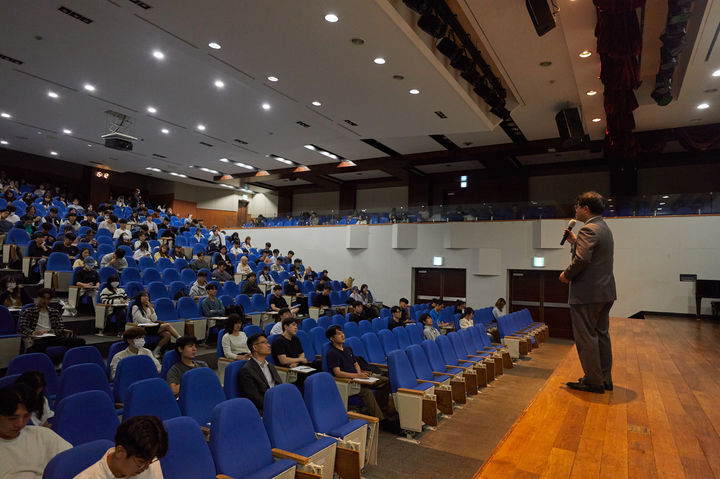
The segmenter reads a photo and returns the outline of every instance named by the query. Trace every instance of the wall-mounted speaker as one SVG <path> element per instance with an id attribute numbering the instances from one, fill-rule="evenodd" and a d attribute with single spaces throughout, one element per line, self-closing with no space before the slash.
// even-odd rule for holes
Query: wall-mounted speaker
<path id="1" fill-rule="evenodd" d="M 526 6 L 530 15 L 538 36 L 542 36 L 554 28 L 555 28 L 556 24 L 547 0 L 526 0 Z"/>
<path id="2" fill-rule="evenodd" d="M 565 139 L 582 140 L 584 136 L 584 133 L 579 111 L 577 108 L 567 108 L 569 109 L 564 109 L 557 113 L 555 118 L 557 125 L 560 138 Z"/>

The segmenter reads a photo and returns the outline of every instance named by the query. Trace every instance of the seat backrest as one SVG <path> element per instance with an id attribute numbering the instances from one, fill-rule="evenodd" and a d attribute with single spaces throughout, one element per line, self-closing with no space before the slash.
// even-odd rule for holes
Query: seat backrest
<path id="1" fill-rule="evenodd" d="M 421 344 L 424 339 L 422 330 L 420 325 L 415 324 L 407 324 L 404 328 L 407 332 L 409 336 L 410 340 L 412 344 Z M 400 329 L 399 327 L 394 329 Z"/>
<path id="2" fill-rule="evenodd" d="M 100 439 L 114 440 L 116 430 L 119 423 L 118 417 L 113 403 L 106 393 L 94 390 L 77 393 L 66 397 L 59 402 L 56 408 L 53 426 L 53 430 L 74 446 Z"/>
<path id="3" fill-rule="evenodd" d="M 362 335 L 362 340 L 368 355 L 366 359 L 370 362 L 380 364 L 386 364 L 387 361 L 386 356 L 378 337 L 376 333 L 366 333 Z"/>
<path id="4" fill-rule="evenodd" d="M 256 325 L 250 324 L 243 326 L 243 331 L 247 337 L 249 337 L 255 334 L 259 334 L 263 332 L 262 331 L 260 327 Z"/>
<path id="5" fill-rule="evenodd" d="M 398 388 L 412 388 L 417 385 L 417 378 L 407 357 L 404 351 L 396 350 L 389 353 L 388 358 L 388 367 L 391 389 L 394 394 Z"/>
<path id="6" fill-rule="evenodd" d="M 154 281 L 148 284 L 148 293 L 152 302 L 161 298 L 169 298 L 169 293 L 164 283 L 159 281 Z"/>
<path id="7" fill-rule="evenodd" d="M 319 354 L 322 350 L 323 345 L 329 341 L 325 335 L 326 329 L 319 326 L 311 329 L 311 336 L 315 352 Z"/>
<path id="8" fill-rule="evenodd" d="M 421 346 L 416 345 L 412 345 L 407 348 L 405 352 L 409 360 L 415 374 L 418 379 L 433 381 L 435 380 L 431 366 L 426 355 Z"/>
<path id="9" fill-rule="evenodd" d="M 235 299 L 235 303 L 241 305 L 246 313 L 253 311 L 249 296 L 246 294 L 238 294 Z"/>
<path id="10" fill-rule="evenodd" d="M 62 452 L 58 454 L 49 461 L 44 470 L 43 475 L 43 479 L 60 479 L 73 478 L 103 458 L 108 449 L 115 446 L 114 442 L 106 439 L 99 439 L 81 445 Z"/>
<path id="11" fill-rule="evenodd" d="M 346 410 L 338 389 L 333 378 L 329 373 L 323 372 L 319 372 L 308 377 L 304 384 L 304 398 L 305 404 L 314 426 L 314 430 L 321 433 L 328 434 L 334 429 L 347 423 L 348 418 Z"/>
<path id="12" fill-rule="evenodd" d="M 393 334 L 400 349 L 405 349 L 412 344 L 408 333 L 404 327 L 395 327 L 392 331 Z"/>
<path id="13" fill-rule="evenodd" d="M 363 343 L 360 337 L 350 337 L 346 336 L 345 344 L 351 348 L 355 357 L 359 356 L 369 362 L 367 352 Z"/>
<path id="14" fill-rule="evenodd" d="M 139 292 L 145 289 L 142 283 L 137 281 L 130 281 L 124 285 L 124 289 L 128 297 L 131 298 L 135 297 Z"/>
<path id="15" fill-rule="evenodd" d="M 132 281 L 142 282 L 142 278 L 140 272 L 138 268 L 133 268 L 130 267 L 123 269 L 120 275 L 121 283 L 124 285 Z"/>
<path id="16" fill-rule="evenodd" d="M 146 269 L 141 268 L 143 274 L 142 275 L 143 282 L 146 286 L 154 282 L 162 282 L 162 278 L 159 271 L 153 267 L 145 268 Z"/>
<path id="17" fill-rule="evenodd" d="M 144 379 L 155 378 L 159 376 L 154 362 L 150 357 L 142 355 L 135 355 L 121 359 L 117 366 L 115 379 L 113 388 L 116 402 L 124 402 L 125 396 L 130 385 L 135 382 Z"/>
<path id="18" fill-rule="evenodd" d="M 274 462 L 271 452 L 271 443 L 257 409 L 250 400 L 243 398 L 234 398 L 226 401 L 216 406 L 212 413 L 212 425 L 209 443 L 210 448 L 216 467 L 216 472 L 237 478 L 248 477 Z M 292 409 L 302 409 L 296 403 Z M 303 403 L 298 393 L 297 400 Z M 287 386 L 282 384 L 275 387 Z"/>
<path id="19" fill-rule="evenodd" d="M 396 340 L 394 334 L 389 330 L 385 329 L 378 332 L 377 334 L 385 352 L 385 354 L 389 356 L 389 353 L 400 348 Z"/>
<path id="20" fill-rule="evenodd" d="M 453 347 L 450 340 L 446 336 L 440 335 L 435 341 L 440 351 L 444 361 L 446 365 L 457 366 L 458 364 L 458 356 Z"/>
<path id="21" fill-rule="evenodd" d="M 265 311 L 268 309 L 266 299 L 263 294 L 256 293 L 252 296 L 251 303 L 251 311 Z"/>
<path id="22" fill-rule="evenodd" d="M 162 276 L 164 284 L 169 284 L 175 281 L 180 281 L 180 276 L 178 270 L 173 267 L 169 267 L 171 268 L 166 268 L 162 270 Z"/>
<path id="23" fill-rule="evenodd" d="M 174 264 L 175 267 L 178 272 L 180 272 L 188 268 L 188 261 L 184 258 L 176 258 Z"/>
<path id="24" fill-rule="evenodd" d="M 138 381 L 130 385 L 127 392 L 123 413 L 123 420 L 133 416 L 146 415 L 153 415 L 164 421 L 181 415 L 178 403 L 168 384 L 164 379 L 158 378 L 153 378 Z"/>
<path id="25" fill-rule="evenodd" d="M 450 332 L 447 336 L 451 343 L 457 354 L 458 358 L 462 359 L 466 359 L 466 356 L 471 353 L 467 349 L 465 344 L 463 341 L 461 336 L 456 332 Z"/>
<path id="26" fill-rule="evenodd" d="M 145 257 L 141 257 L 138 262 L 139 269 L 144 272 L 146 269 L 151 268 L 155 268 L 155 263 L 152 257 L 146 256 Z"/>
<path id="27" fill-rule="evenodd" d="M 16 326 L 15 321 L 12 316 L 9 310 L 6 306 L 0 305 L 0 335 L 11 335 L 16 333 Z"/>
<path id="28" fill-rule="evenodd" d="M 173 268 L 174 270 L 174 265 L 173 261 L 168 258 L 164 257 L 159 257 L 156 263 L 156 265 L 157 269 L 161 271 L 165 270 L 167 268 Z"/>
<path id="29" fill-rule="evenodd" d="M 198 310 L 197 305 L 195 301 L 192 297 L 186 296 L 178 299 L 177 306 L 177 314 L 178 318 L 189 319 L 196 318 Z M 218 341 L 220 340 L 218 337 Z"/>
<path id="30" fill-rule="evenodd" d="M 178 320 L 177 312 L 173 300 L 168 298 L 161 298 L 153 301 L 153 305 L 155 309 L 157 315 L 158 321 L 162 322 L 173 321 Z"/>
<path id="31" fill-rule="evenodd" d="M 179 280 L 176 281 L 172 281 L 168 287 L 168 292 L 171 299 L 174 299 L 177 293 L 182 290 L 187 295 L 188 289 L 185 283 Z"/>
<path id="32" fill-rule="evenodd" d="M 53 271 L 68 272 L 72 272 L 72 265 L 67 254 L 60 252 L 54 252 L 50 253 L 46 266 L 46 270 Z"/>
<path id="33" fill-rule="evenodd" d="M 240 397 L 240 391 L 237 378 L 239 371 L 247 362 L 247 360 L 237 360 L 227 365 L 224 374 L 223 388 L 227 399 L 231 399 Z"/>
<path id="34" fill-rule="evenodd" d="M 240 290 L 237 284 L 233 281 L 226 281 L 223 286 L 223 293 L 224 295 L 228 295 L 234 298 L 236 296 L 240 293 Z"/>
<path id="35" fill-rule="evenodd" d="M 105 284 L 110 276 L 114 275 L 118 275 L 118 271 L 114 268 L 105 266 L 107 267 L 101 267 L 98 271 L 98 272 L 100 279 L 101 286 Z"/>
<path id="36" fill-rule="evenodd" d="M 63 398 L 79 392 L 94 390 L 101 391 L 105 393 L 112 401 L 113 397 L 104 368 L 94 363 L 81 363 L 67 368 L 63 367 L 62 373 L 60 377 L 59 389 L 55 400 L 59 401 Z"/>
<path id="37" fill-rule="evenodd" d="M 21 245 L 25 245 L 30 242 L 30 238 L 28 234 L 24 229 L 16 228 L 12 228 L 8 234 L 8 242 L 12 244 Z"/>
<path id="38" fill-rule="evenodd" d="M 301 327 L 301 329 L 309 334 L 310 330 L 315 327 L 317 327 L 317 322 L 312 318 L 307 318 L 303 319 Z"/>
<path id="39" fill-rule="evenodd" d="M 421 346 L 431 367 L 433 371 L 438 372 L 444 372 L 447 368 L 445 367 L 446 363 L 443 358 L 439 348 L 435 341 L 429 339 L 422 342 Z"/>
<path id="40" fill-rule="evenodd" d="M 174 348 L 170 350 L 165 352 L 163 356 L 161 366 L 160 377 L 164 380 L 166 380 L 168 372 L 173 365 L 177 363 L 180 359 L 179 355 Z"/>
<path id="41" fill-rule="evenodd" d="M 299 391 L 294 385 L 285 383 L 266 390 L 263 405 L 263 422 L 273 448 L 278 448 L 292 452 L 315 442 L 316 438 L 313 424 Z M 294 407 L 288 407 L 291 403 Z"/>
<path id="42" fill-rule="evenodd" d="M 192 417 L 202 426 L 209 426 L 212 411 L 215 406 L 226 399 L 224 391 L 216 374 L 212 369 L 204 367 L 198 367 L 186 372 L 182 378 L 178 400 L 179 405 L 183 415 Z"/>
<path id="43" fill-rule="evenodd" d="M 343 331 L 346 337 L 357 337 L 359 338 L 361 334 L 360 329 L 357 323 L 350 321 L 345 323 L 343 327 Z"/>
<path id="44" fill-rule="evenodd" d="M 475 328 L 470 328 L 462 330 L 461 330 L 456 333 L 460 336 L 465 346 L 465 350 L 469 352 L 467 353 L 472 355 L 477 354 L 478 350 L 482 349 L 482 347 L 475 347 L 475 341 L 470 330 Z"/>
<path id="45" fill-rule="evenodd" d="M 182 281 L 187 284 L 191 284 L 195 282 L 197 278 L 196 274 L 193 269 L 188 268 L 184 269 L 183 269 L 180 275 L 181 281 Z"/>
<path id="46" fill-rule="evenodd" d="M 59 379 L 54 366 L 49 356 L 43 353 L 27 353 L 15 357 L 10 361 L 7 372 L 8 375 L 17 374 L 21 374 L 27 371 L 38 371 L 43 374 L 46 384 L 46 394 L 49 396 L 56 396 L 59 386 Z"/>
<path id="47" fill-rule="evenodd" d="M 331 320 L 332 319 L 327 316 L 323 316 L 318 318 L 317 322 L 318 326 L 319 327 L 323 328 L 325 331 L 331 324 Z"/>
<path id="48" fill-rule="evenodd" d="M 471 334 L 475 340 L 475 344 L 481 346 L 477 349 L 482 349 L 493 346 L 489 338 L 484 325 L 482 323 L 475 327 L 470 328 Z"/>
<path id="49" fill-rule="evenodd" d="M 21 374 L 6 374 L 6 375 L 0 378 L 0 390 L 15 383 L 15 381 L 19 378 Z"/>
<path id="50" fill-rule="evenodd" d="M 168 447 L 166 455 L 160 460 L 163 476 L 167 478 L 189 478 L 208 479 L 216 477 L 216 471 L 212 456 L 200 426 L 191 418 L 183 416 L 165 420 L 163 424 L 168 434 Z"/>
<path id="51" fill-rule="evenodd" d="M 373 319 L 372 324 L 373 330 L 377 333 L 382 330 L 387 328 L 388 324 L 387 323 L 387 319 L 385 318 L 377 317 Z"/>
<path id="52" fill-rule="evenodd" d="M 361 320 L 358 324 L 360 331 L 360 335 L 370 332 L 374 332 L 372 327 L 372 323 L 368 320 Z"/>
<path id="53" fill-rule="evenodd" d="M 302 330 L 298 330 L 297 336 L 301 343 L 302 348 L 306 358 L 310 361 L 314 359 L 316 355 L 316 351 L 311 336 L 306 331 Z"/>

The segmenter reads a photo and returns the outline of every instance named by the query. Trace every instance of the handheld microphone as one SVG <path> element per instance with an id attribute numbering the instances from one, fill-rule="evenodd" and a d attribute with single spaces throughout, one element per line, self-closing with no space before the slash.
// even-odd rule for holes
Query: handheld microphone
<path id="1" fill-rule="evenodd" d="M 576 223 L 576 219 L 571 219 L 568 223 L 567 229 L 564 234 L 560 243 L 561 247 L 565 243 L 569 235 Z"/>

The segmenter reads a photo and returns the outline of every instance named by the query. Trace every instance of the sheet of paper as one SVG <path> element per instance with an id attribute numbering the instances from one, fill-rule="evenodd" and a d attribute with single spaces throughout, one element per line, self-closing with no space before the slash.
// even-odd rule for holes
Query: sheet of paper
<path id="1" fill-rule="evenodd" d="M 308 366 L 298 366 L 290 369 L 293 371 L 304 373 L 308 373 L 316 371 L 316 369 Z"/>
<path id="2" fill-rule="evenodd" d="M 53 337 L 57 336 L 53 333 L 43 333 L 45 334 L 34 336 L 32 337 L 36 339 L 38 338 Z"/>
<path id="3" fill-rule="evenodd" d="M 354 381 L 360 383 L 369 384 L 373 384 L 379 380 L 380 379 L 373 377 L 371 377 L 366 379 L 362 378 L 354 378 Z"/>

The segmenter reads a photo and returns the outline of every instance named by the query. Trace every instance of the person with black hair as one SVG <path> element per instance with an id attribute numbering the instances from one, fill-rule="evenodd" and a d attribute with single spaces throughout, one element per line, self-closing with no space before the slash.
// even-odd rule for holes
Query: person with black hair
<path id="1" fill-rule="evenodd" d="M 73 446 L 49 428 L 36 426 L 26 427 L 32 416 L 32 412 L 37 409 L 36 400 L 36 395 L 33 390 L 24 384 L 13 384 L 0 390 L 0 477 L 7 478 L 41 479 L 45 468 L 49 461 L 59 453 L 71 448 Z"/>
<path id="2" fill-rule="evenodd" d="M 0 304 L 7 307 L 22 307 L 23 305 L 33 303 L 30 297 L 23 287 L 23 286 L 19 284 L 19 278 L 13 275 L 9 275 L 0 279 Z"/>
<path id="3" fill-rule="evenodd" d="M 290 308 L 282 294 L 282 286 L 278 285 L 274 285 L 272 289 L 272 295 L 268 299 L 269 306 L 271 311 L 275 311 L 277 312 L 284 308 L 289 308 L 293 315 L 297 314 L 300 308 L 297 306 Z"/>
<path id="4" fill-rule="evenodd" d="M 133 258 L 137 263 L 143 257 L 152 257 L 152 255 L 148 242 L 142 241 L 134 252 L 133 254 Z"/>
<path id="5" fill-rule="evenodd" d="M 205 361 L 195 359 L 197 352 L 197 347 L 198 341 L 196 337 L 187 335 L 178 338 L 175 344 L 175 349 L 180 360 L 171 367 L 167 374 L 167 381 L 176 397 L 179 393 L 182 377 L 186 372 L 198 367 L 209 367 Z"/>
<path id="6" fill-rule="evenodd" d="M 254 294 L 263 294 L 259 287 L 257 283 L 257 277 L 256 273 L 252 272 L 247 276 L 247 278 L 243 284 L 241 290 L 241 294 L 247 294 L 250 298 Z"/>
<path id="7" fill-rule="evenodd" d="M 326 357 L 327 366 L 334 377 L 354 379 L 367 379 L 372 376 L 372 372 L 362 370 L 351 348 L 345 344 L 345 336 L 341 326 L 333 325 L 326 330 L 326 336 L 331 342 L 331 346 L 328 351 Z M 389 394 L 389 384 L 386 378 L 375 376 L 376 380 L 372 385 L 361 384 L 361 390 L 360 394 L 368 414 L 381 420 L 385 418 L 383 410 L 387 410 Z M 377 392 L 377 399 L 373 392 L 374 388 Z"/>
<path id="8" fill-rule="evenodd" d="M 238 314 L 233 313 L 228 315 L 225 325 L 225 333 L 222 337 L 221 343 L 223 352 L 225 358 L 234 360 L 249 359 L 250 355 L 250 351 L 247 345 L 247 335 L 242 331 L 243 323 L 243 318 Z"/>
<path id="9" fill-rule="evenodd" d="M 109 449 L 100 460 L 73 478 L 76 479 L 110 479 L 121 478 L 144 479 L 162 479 L 163 475 L 159 459 L 166 455 L 168 448 L 168 435 L 161 421 L 156 416 L 142 415 L 132 417 L 123 421 L 118 427 L 115 434 L 115 446 Z"/>
<path id="10" fill-rule="evenodd" d="M 166 258 L 170 260 L 170 261 L 174 263 L 174 258 L 170 255 L 170 251 L 169 246 L 167 243 L 162 243 L 159 247 L 157 251 L 154 256 L 154 260 L 157 264 L 158 259 L 162 258 Z"/>
<path id="11" fill-rule="evenodd" d="M 219 282 L 222 284 L 229 281 L 234 281 L 233 276 L 226 270 L 228 262 L 220 261 L 217 265 L 217 270 L 213 271 L 211 275 L 214 280 Z"/>
<path id="12" fill-rule="evenodd" d="M 104 228 L 109 230 L 111 234 L 114 234 L 117 228 L 116 224 L 118 220 L 117 216 L 113 214 L 110 214 L 106 216 L 105 220 L 101 222 L 98 226 L 99 229 Z"/>
<path id="13" fill-rule="evenodd" d="M 189 296 L 198 301 L 202 298 L 206 297 L 207 295 L 206 287 L 208 283 L 207 280 L 207 271 L 199 271 L 197 274 L 197 279 L 192 285 L 189 292 Z"/>
<path id="14" fill-rule="evenodd" d="M 161 370 L 161 365 L 150 350 L 144 347 L 145 343 L 146 332 L 144 328 L 136 326 L 126 328 L 122 335 L 123 341 L 128 345 L 125 349 L 117 353 L 111 358 L 110 369 L 110 379 L 114 379 L 117 367 L 120 361 L 127 357 L 138 355 L 142 355 L 150 357 L 156 366 L 159 373 Z"/>
<path id="15" fill-rule="evenodd" d="M 62 309 L 48 306 L 53 296 L 53 291 L 47 288 L 42 288 L 37 291 L 37 303 L 26 307 L 21 311 L 19 320 L 18 331 L 23 337 L 27 352 L 44 352 L 50 346 L 64 346 L 68 349 L 86 344 L 84 339 L 79 338 L 65 337 L 66 332 L 62 319 Z"/>
<path id="16" fill-rule="evenodd" d="M 7 233 L 14 227 L 14 223 L 8 220 L 10 213 L 9 208 L 4 209 L 0 210 L 0 233 Z"/>
<path id="17" fill-rule="evenodd" d="M 409 302 L 407 298 L 403 297 L 399 299 L 398 304 L 402 312 L 401 315 L 401 322 L 406 323 L 414 320 L 415 319 L 410 317 L 410 311 Z"/>
<path id="18" fill-rule="evenodd" d="M 76 235 L 73 233 L 66 233 L 63 239 L 63 243 L 56 243 L 53 247 L 52 252 L 62 252 L 68 255 L 70 261 L 73 261 L 78 254 L 79 250 L 73 243 L 76 239 Z"/>
<path id="19" fill-rule="evenodd" d="M 225 245 L 221 245 L 217 253 L 213 255 L 214 263 L 214 268 L 218 267 L 220 263 L 225 263 L 226 265 L 230 263 L 229 258 L 227 254 L 227 248 Z"/>
<path id="20" fill-rule="evenodd" d="M 115 269 L 119 272 L 128 267 L 128 261 L 124 258 L 125 254 L 125 250 L 118 248 L 114 252 L 106 254 L 102 258 L 100 263 L 100 267 L 111 267 Z"/>
<path id="21" fill-rule="evenodd" d="M 43 219 L 45 223 L 48 223 L 56 229 L 59 229 L 61 223 L 61 219 L 58 215 L 58 211 L 56 207 L 52 206 L 48 211 L 49 214 L 44 217 Z"/>
<path id="22" fill-rule="evenodd" d="M 131 310 L 131 318 L 134 323 L 145 328 L 153 328 L 158 327 L 157 332 L 161 337 L 160 341 L 153 352 L 156 358 L 160 358 L 163 346 L 169 342 L 172 336 L 177 338 L 180 336 L 175 329 L 166 322 L 158 322 L 157 315 L 146 291 L 140 291 L 134 299 L 134 303 Z"/>
<path id="23" fill-rule="evenodd" d="M 187 259 L 185 255 L 185 251 L 183 247 L 179 245 L 176 244 L 173 249 L 173 251 L 172 255 L 174 259 Z"/>
<path id="24" fill-rule="evenodd" d="M 388 321 L 388 329 L 392 331 L 395 327 L 404 327 L 405 323 L 402 320 L 402 311 L 399 306 L 393 306 L 391 309 L 391 317 Z"/>
<path id="25" fill-rule="evenodd" d="M 33 391 L 34 395 L 35 404 L 32 411 L 31 422 L 36 426 L 41 426 L 50 427 L 48 420 L 54 416 L 54 412 L 50 407 L 45 391 L 46 383 L 43 373 L 38 371 L 26 371 L 19 376 L 14 383 L 19 384 L 24 384 Z"/>
<path id="26" fill-rule="evenodd" d="M 197 258 L 190 262 L 190 268 L 194 270 L 197 274 L 201 269 L 206 269 L 210 270 L 212 267 L 210 260 L 206 255 L 204 251 L 199 251 L 197 254 Z"/>
<path id="27" fill-rule="evenodd" d="M 320 360 L 306 358 L 301 342 L 297 336 L 298 328 L 298 319 L 291 317 L 287 317 L 281 321 L 282 334 L 275 339 L 272 345 L 272 354 L 275 364 L 285 367 L 291 368 L 302 365 L 308 365 L 318 370 L 323 366 Z"/>
<path id="28" fill-rule="evenodd" d="M 424 339 L 434 340 L 441 335 L 440 331 L 435 327 L 431 316 L 427 313 L 424 313 L 420 316 L 419 321 L 423 326 L 423 335 Z"/>
<path id="29" fill-rule="evenodd" d="M 270 274 L 269 266 L 267 264 L 263 265 L 260 273 L 258 276 L 258 283 L 269 287 L 275 284 L 275 282 L 273 278 Z"/>
<path id="30" fill-rule="evenodd" d="M 331 288 L 329 284 L 325 284 L 322 290 L 322 294 L 317 294 L 314 299 L 312 305 L 314 307 L 320 308 L 320 312 L 319 317 L 325 314 L 327 310 L 332 310 L 332 306 L 330 296 L 330 292 Z"/>
<path id="31" fill-rule="evenodd" d="M 128 225 L 128 220 L 124 218 L 119 220 L 118 221 L 118 228 L 114 231 L 113 235 L 113 239 L 118 241 L 117 244 L 118 246 L 122 244 L 125 245 L 131 245 L 132 238 L 132 234 Z"/>
<path id="32" fill-rule="evenodd" d="M 271 354 L 271 347 L 266 335 L 261 333 L 257 333 L 249 337 L 247 343 L 251 356 L 244 366 L 239 371 L 237 377 L 239 392 L 240 397 L 244 397 L 250 400 L 262 415 L 264 395 L 268 389 L 282 383 L 282 381 L 274 365 L 268 362 L 266 358 Z"/>
<path id="33" fill-rule="evenodd" d="M 271 329 L 270 335 L 283 334 L 283 329 L 282 322 L 286 319 L 292 318 L 293 316 L 289 308 L 286 307 L 279 310 L 277 315 L 275 319 L 275 323 Z"/>
<path id="34" fill-rule="evenodd" d="M 90 248 L 86 247 L 80 248 L 80 252 L 77 258 L 72 265 L 73 269 L 80 267 L 80 268 L 84 267 L 85 261 L 86 258 L 92 254 Z"/>
<path id="35" fill-rule="evenodd" d="M 284 261 L 282 257 L 278 257 L 275 261 L 270 268 L 270 270 L 276 272 L 280 273 L 285 271 L 283 264 Z"/>
<path id="36" fill-rule="evenodd" d="M 454 314 L 464 314 L 464 311 L 466 307 L 466 303 L 464 300 L 460 299 L 456 299 L 454 307 Z"/>
<path id="37" fill-rule="evenodd" d="M 466 329 L 474 326 L 474 320 L 473 322 L 474 312 L 473 308 L 468 307 L 463 310 L 463 317 L 459 321 L 460 329 Z"/>
<path id="38" fill-rule="evenodd" d="M 61 223 L 62 228 L 70 227 L 74 234 L 78 232 L 81 225 L 77 220 L 77 212 L 71 211 L 67 213 L 65 221 Z"/>
<path id="39" fill-rule="evenodd" d="M 364 308 L 362 303 L 356 301 L 350 300 L 351 302 L 349 303 L 351 314 L 348 320 L 357 323 L 365 319 Z"/>
<path id="40" fill-rule="evenodd" d="M 119 279 L 117 275 L 110 275 L 107 280 L 100 294 L 100 302 L 111 305 L 106 310 L 108 316 L 112 315 L 116 315 L 116 322 L 115 323 L 117 328 L 124 328 L 127 311 L 128 297 L 123 288 L 119 288 Z"/>
<path id="41" fill-rule="evenodd" d="M 218 287 L 216 283 L 209 283 L 205 288 L 207 294 L 206 298 L 202 300 L 201 305 L 203 316 L 208 317 L 221 317 L 225 315 L 225 309 L 222 302 L 217 296 Z"/>

